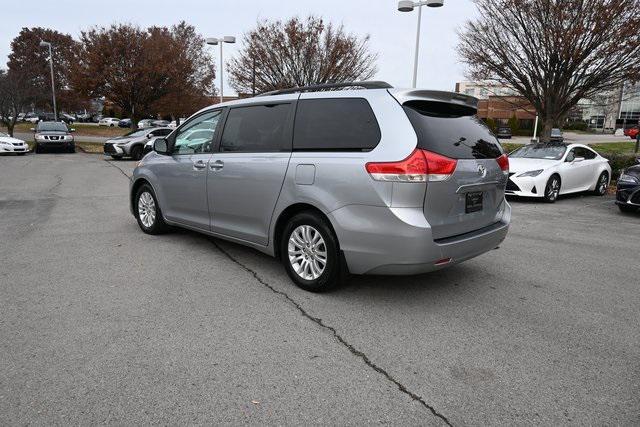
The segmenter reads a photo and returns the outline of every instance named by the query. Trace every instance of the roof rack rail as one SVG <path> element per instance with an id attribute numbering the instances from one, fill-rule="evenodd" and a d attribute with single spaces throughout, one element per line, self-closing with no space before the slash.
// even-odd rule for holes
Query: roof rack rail
<path id="1" fill-rule="evenodd" d="M 383 81 L 361 81 L 357 82 L 330 83 L 282 89 L 263 93 L 256 96 L 269 96 L 301 92 L 318 91 L 343 88 L 352 87 L 360 87 L 366 89 L 386 89 L 394 87 L 388 83 Z"/>

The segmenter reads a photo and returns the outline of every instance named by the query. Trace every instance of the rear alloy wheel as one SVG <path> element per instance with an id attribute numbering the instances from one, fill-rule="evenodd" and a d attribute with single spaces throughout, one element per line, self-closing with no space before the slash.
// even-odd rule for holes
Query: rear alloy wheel
<path id="1" fill-rule="evenodd" d="M 313 212 L 304 212 L 294 216 L 285 227 L 281 242 L 280 253 L 282 261 L 289 276 L 297 286 L 305 290 L 313 292 L 323 292 L 332 289 L 341 283 L 346 274 L 346 269 L 340 255 L 338 244 L 333 232 L 327 224 L 325 219 Z"/>
<path id="2" fill-rule="evenodd" d="M 608 173 L 606 172 L 602 172 L 599 177 L 596 186 L 594 193 L 597 195 L 602 196 L 606 195 L 608 186 Z"/>
<path id="3" fill-rule="evenodd" d="M 162 217 L 162 214 L 157 202 L 155 195 L 150 185 L 144 183 L 140 188 L 136 194 L 134 208 L 138 223 L 143 232 L 154 235 L 156 234 L 160 234 L 166 231 L 167 226 Z"/>
<path id="4" fill-rule="evenodd" d="M 560 178 L 556 175 L 553 175 L 548 181 L 545 189 L 544 200 L 549 203 L 554 203 L 557 199 L 559 195 L 561 184 Z"/>
<path id="5" fill-rule="evenodd" d="M 143 154 L 143 147 L 139 145 L 135 145 L 137 146 L 132 147 L 131 152 L 131 157 L 132 159 L 137 161 L 141 159 Z"/>

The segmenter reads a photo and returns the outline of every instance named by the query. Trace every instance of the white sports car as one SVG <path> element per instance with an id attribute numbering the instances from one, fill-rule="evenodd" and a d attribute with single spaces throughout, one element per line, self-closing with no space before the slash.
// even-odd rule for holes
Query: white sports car
<path id="1" fill-rule="evenodd" d="M 607 160 L 587 146 L 580 144 L 552 144 L 534 144 L 521 147 L 509 154 L 509 178 L 505 191 L 507 195 L 542 198 L 548 202 L 553 203 L 559 195 L 585 191 L 591 191 L 598 195 L 605 195 L 611 176 L 611 168 Z"/>
<path id="2" fill-rule="evenodd" d="M 29 149 L 28 145 L 22 140 L 15 138 L 10 137 L 7 134 L 0 132 L 0 153 L 16 153 L 20 155 L 23 155 L 30 150 Z"/>

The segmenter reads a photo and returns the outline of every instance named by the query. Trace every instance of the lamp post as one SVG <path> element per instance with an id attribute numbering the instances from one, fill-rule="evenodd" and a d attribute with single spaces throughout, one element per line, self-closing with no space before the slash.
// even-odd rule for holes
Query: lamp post
<path id="1" fill-rule="evenodd" d="M 417 81 L 417 75 L 419 51 L 420 34 L 421 24 L 421 12 L 422 6 L 435 7 L 439 7 L 443 6 L 444 0 L 425 0 L 416 2 L 408 0 L 403 0 L 398 2 L 398 10 L 401 12 L 410 12 L 414 10 L 414 8 L 418 7 L 418 16 L 415 51 L 412 87 L 415 88 Z"/>
<path id="2" fill-rule="evenodd" d="M 209 45 L 220 45 L 220 102 L 223 103 L 223 87 L 224 83 L 223 76 L 223 43 L 229 43 L 231 44 L 236 42 L 236 38 L 233 36 L 225 36 L 218 38 L 207 38 L 205 42 Z"/>
<path id="3" fill-rule="evenodd" d="M 57 115 L 57 111 L 55 91 L 54 78 L 53 65 L 52 50 L 52 46 L 50 42 L 42 41 L 39 43 L 40 47 L 48 47 L 49 53 L 50 70 L 51 76 L 51 83 L 53 102 L 54 117 L 54 121 L 57 121 L 58 116 Z"/>

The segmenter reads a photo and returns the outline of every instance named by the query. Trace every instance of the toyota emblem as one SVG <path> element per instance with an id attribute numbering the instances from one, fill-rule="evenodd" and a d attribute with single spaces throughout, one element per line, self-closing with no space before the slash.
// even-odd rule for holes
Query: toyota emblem
<path id="1" fill-rule="evenodd" d="M 484 178 L 485 177 L 487 173 L 486 168 L 482 165 L 478 165 L 478 169 L 477 167 L 478 173 L 479 175 Z"/>

